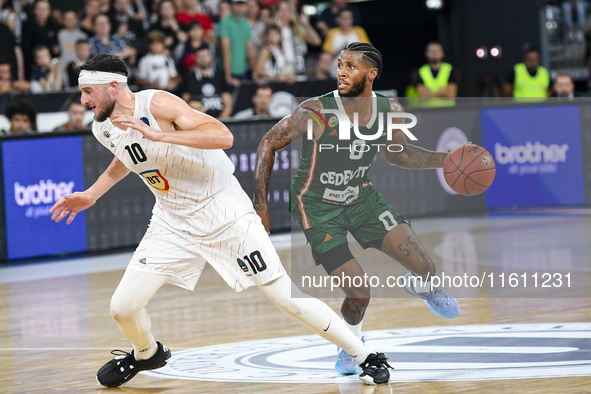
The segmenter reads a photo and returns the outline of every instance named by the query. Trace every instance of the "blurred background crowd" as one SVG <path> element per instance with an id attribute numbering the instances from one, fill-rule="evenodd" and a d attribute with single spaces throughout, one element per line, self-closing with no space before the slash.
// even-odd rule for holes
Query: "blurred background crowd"
<path id="1" fill-rule="evenodd" d="M 404 50 L 397 42 L 390 48 L 383 44 L 389 41 L 379 29 L 364 29 L 368 21 L 398 17 L 397 0 L 381 0 L 379 9 L 386 15 L 362 14 L 361 2 L 344 0 L 307 1 L 302 0 L 0 0 L 0 94 L 41 94 L 77 90 L 76 67 L 93 56 L 104 53 L 116 54 L 125 60 L 130 71 L 129 83 L 137 89 L 150 88 L 164 89 L 180 96 L 194 108 L 220 118 L 248 119 L 252 117 L 273 115 L 269 109 L 276 85 L 335 79 L 338 53 L 346 45 L 354 41 L 375 42 L 384 55 L 387 74 L 394 61 L 397 81 L 382 78 L 382 89 L 415 100 L 415 105 L 440 107 L 453 104 L 456 96 L 555 97 L 587 96 L 591 53 L 588 16 L 591 7 L 588 0 L 535 0 L 544 14 L 545 48 L 540 48 L 534 43 L 522 43 L 521 56 L 511 59 L 511 68 L 496 64 L 494 71 L 479 76 L 477 84 L 470 89 L 461 87 L 469 67 L 452 61 L 461 57 L 501 58 L 506 51 L 500 46 L 468 48 L 461 53 L 450 44 L 454 40 L 444 33 L 446 23 L 453 23 L 453 15 L 447 21 L 433 18 L 436 26 L 415 34 L 412 28 L 399 30 L 390 41 L 410 41 L 415 53 L 412 66 L 400 59 Z M 35 107 L 28 101 L 18 100 L 5 106 L 3 113 L 12 124 L 4 130 L 5 134 L 34 129 Z M 85 108 L 75 96 L 68 104 L 69 121 L 55 129 L 62 130 L 85 128 Z M 235 108 L 236 90 L 245 84 L 256 86 L 250 108 Z M 444 0 L 428 0 L 427 7 L 445 6 Z M 445 55 L 449 47 L 452 56 Z"/>

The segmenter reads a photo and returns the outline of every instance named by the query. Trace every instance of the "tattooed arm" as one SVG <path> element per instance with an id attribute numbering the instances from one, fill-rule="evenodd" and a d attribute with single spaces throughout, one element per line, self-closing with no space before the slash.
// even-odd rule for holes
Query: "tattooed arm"
<path id="1" fill-rule="evenodd" d="M 393 130 L 392 139 L 386 142 L 387 147 L 384 150 L 387 162 L 392 165 L 410 169 L 421 169 L 442 168 L 448 153 L 442 152 L 433 152 L 414 145 L 408 144 L 406 136 L 402 130 Z M 390 99 L 391 107 L 391 112 L 404 112 L 402 107 L 395 99 Z M 404 118 L 397 118 L 393 123 L 404 123 Z M 389 149 L 390 145 L 394 145 Z"/>
<path id="2" fill-rule="evenodd" d="M 307 123 L 308 119 L 313 119 L 308 114 L 313 112 L 311 110 L 318 112 L 322 107 L 320 100 L 314 98 L 305 101 L 290 115 L 287 116 L 277 123 L 263 138 L 258 148 L 255 169 L 255 197 L 254 206 L 257 213 L 261 218 L 268 233 L 270 230 L 270 223 L 267 199 L 270 179 L 275 159 L 275 153 L 285 148 L 307 132 Z M 323 127 L 314 122 L 313 126 L 314 140 L 319 139 L 324 130 Z"/>

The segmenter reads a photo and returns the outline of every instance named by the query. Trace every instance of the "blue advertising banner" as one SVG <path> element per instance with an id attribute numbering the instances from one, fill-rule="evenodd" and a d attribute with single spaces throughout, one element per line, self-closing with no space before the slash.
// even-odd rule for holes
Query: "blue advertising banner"
<path id="1" fill-rule="evenodd" d="M 487 192 L 487 208 L 521 206 L 530 207 L 584 204 L 584 190 L 581 145 L 581 127 L 580 110 L 578 105 L 562 105 L 509 108 L 483 109 L 481 113 L 481 121 L 483 145 L 494 157 L 496 164 L 496 174 L 494 182 Z"/>
<path id="2" fill-rule="evenodd" d="M 2 152 L 7 242 L 7 256 L 8 260 L 86 251 L 87 247 L 86 230 L 86 220 L 84 212 L 78 214 L 70 226 L 66 225 L 65 220 L 56 225 L 50 218 L 49 209 L 65 194 L 84 190 L 84 181 L 82 147 L 82 137 L 76 137 L 31 139 L 2 141 Z"/>

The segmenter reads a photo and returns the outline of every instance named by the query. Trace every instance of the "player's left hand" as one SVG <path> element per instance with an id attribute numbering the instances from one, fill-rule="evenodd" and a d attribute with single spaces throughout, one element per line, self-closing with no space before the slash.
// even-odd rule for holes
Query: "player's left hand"
<path id="1" fill-rule="evenodd" d="M 158 131 L 149 126 L 140 120 L 133 117 L 129 115 L 115 115 L 110 118 L 114 122 L 122 125 L 125 129 L 129 127 L 140 132 L 149 140 L 153 141 L 157 141 Z"/>

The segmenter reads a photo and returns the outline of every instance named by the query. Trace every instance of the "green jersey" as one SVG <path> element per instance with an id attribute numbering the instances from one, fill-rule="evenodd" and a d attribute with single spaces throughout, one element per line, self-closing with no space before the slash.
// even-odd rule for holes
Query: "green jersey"
<path id="1" fill-rule="evenodd" d="M 327 126 L 322 135 L 317 141 L 309 140 L 305 134 L 304 137 L 299 167 L 291 185 L 291 197 L 290 210 L 305 230 L 339 215 L 345 207 L 361 202 L 367 194 L 368 189 L 372 187 L 368 174 L 377 153 L 384 149 L 387 138 L 386 119 L 390 109 L 390 103 L 387 97 L 372 92 L 372 115 L 366 126 L 359 125 L 359 133 L 368 136 L 376 135 L 380 126 L 383 131 L 377 139 L 369 141 L 358 139 L 352 128 L 350 141 L 339 139 L 339 123 L 336 115 L 329 113 L 323 114 Z M 325 110 L 332 109 L 345 111 L 337 90 L 319 97 Z"/>

